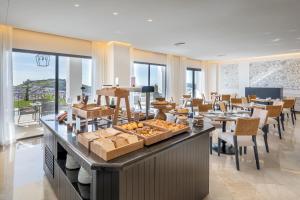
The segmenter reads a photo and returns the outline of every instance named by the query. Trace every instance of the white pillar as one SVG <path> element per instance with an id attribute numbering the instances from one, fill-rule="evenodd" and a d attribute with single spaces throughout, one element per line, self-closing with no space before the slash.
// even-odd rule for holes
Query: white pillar
<path id="1" fill-rule="evenodd" d="M 66 86 L 66 96 L 67 98 L 71 97 L 73 102 L 74 102 L 77 100 L 77 96 L 80 95 L 81 95 L 82 79 L 82 62 L 81 58 L 71 58 L 73 57 L 69 58 L 69 64 L 67 67 Z"/>

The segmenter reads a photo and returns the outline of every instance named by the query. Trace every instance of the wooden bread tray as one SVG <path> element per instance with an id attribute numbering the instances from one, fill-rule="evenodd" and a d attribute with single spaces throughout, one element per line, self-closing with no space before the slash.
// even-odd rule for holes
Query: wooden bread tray
<path id="1" fill-rule="evenodd" d="M 103 160 L 108 161 L 121 156 L 137 150 L 143 148 L 144 144 L 144 141 L 141 139 L 139 139 L 139 141 L 135 143 L 129 144 L 125 146 L 117 148 L 108 152 L 104 150 L 101 146 L 96 143 L 92 142 L 91 143 L 90 147 L 91 151 L 103 159 Z"/>
<path id="2" fill-rule="evenodd" d="M 92 132 L 85 132 L 87 133 L 82 133 L 77 135 L 77 141 L 85 147 L 90 151 L 90 146 L 93 141 L 94 140 L 100 138 L 100 136 L 95 136 L 97 135 Z M 92 137 L 87 137 L 90 135 Z"/>
<path id="3" fill-rule="evenodd" d="M 161 141 L 169 138 L 173 136 L 171 131 L 164 129 L 163 128 L 151 125 L 147 125 L 147 126 L 158 129 L 159 131 L 163 131 L 162 132 L 161 134 L 151 135 L 145 135 L 139 134 L 134 131 L 130 131 L 125 129 L 120 126 L 116 125 L 114 128 L 120 130 L 120 131 L 128 133 L 133 134 L 144 140 L 144 144 L 148 146 Z"/>
<path id="4" fill-rule="evenodd" d="M 103 109 L 103 108 L 98 106 L 95 104 L 90 104 L 84 107 L 80 108 L 79 108 L 75 106 L 72 107 L 72 110 L 73 114 L 83 118 L 90 119 L 96 118 L 98 117 L 109 116 L 114 114 L 114 109 L 110 108 L 107 108 Z"/>
<path id="5" fill-rule="evenodd" d="M 157 124 L 154 125 L 150 122 L 152 122 L 156 119 L 153 119 L 149 120 L 143 121 L 144 124 L 148 126 L 155 126 L 161 128 L 162 128 L 171 132 L 172 133 L 172 137 L 173 136 L 186 132 L 190 131 L 190 127 L 188 125 L 184 126 L 186 127 L 181 129 L 175 130 L 170 130 L 165 127 L 157 125 Z"/>

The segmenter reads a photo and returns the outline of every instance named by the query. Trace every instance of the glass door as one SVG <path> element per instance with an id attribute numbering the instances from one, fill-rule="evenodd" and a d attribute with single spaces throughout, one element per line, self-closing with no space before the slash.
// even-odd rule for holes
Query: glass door
<path id="1" fill-rule="evenodd" d="M 41 133 L 42 129 L 39 123 L 39 118 L 44 115 L 55 113 L 55 61 L 55 55 L 47 54 L 41 54 L 22 52 L 13 52 L 13 84 L 15 127 L 17 139 L 34 136 Z"/>
<path id="2" fill-rule="evenodd" d="M 202 78 L 201 69 L 189 68 L 186 71 L 186 94 L 188 94 L 192 96 L 194 98 L 201 98 L 202 90 L 202 84 L 201 86 Z"/>

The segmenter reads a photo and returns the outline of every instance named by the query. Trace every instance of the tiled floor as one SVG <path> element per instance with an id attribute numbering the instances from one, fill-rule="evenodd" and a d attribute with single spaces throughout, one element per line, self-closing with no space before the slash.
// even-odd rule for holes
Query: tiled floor
<path id="1" fill-rule="evenodd" d="M 248 154 L 241 157 L 240 162 L 241 171 L 236 170 L 233 156 L 223 155 L 219 157 L 214 153 L 210 158 L 210 164 L 211 168 L 210 175 L 210 194 L 204 200 L 232 200 L 261 199 L 280 200 L 282 199 L 295 200 L 299 199 L 300 195 L 300 124 L 298 119 L 296 127 L 294 129 L 290 122 L 286 124 L 287 128 L 281 141 L 273 128 L 271 132 L 269 139 L 270 149 L 270 154 L 266 154 L 262 138 L 263 137 L 259 137 L 259 151 L 261 170 L 256 170 L 253 153 L 251 149 L 248 150 Z M 43 174 L 42 163 L 42 139 L 29 139 L 31 140 L 21 141 L 9 148 L 2 149 L 0 152 L 0 200 L 30 200 L 56 200 L 55 196 Z"/>

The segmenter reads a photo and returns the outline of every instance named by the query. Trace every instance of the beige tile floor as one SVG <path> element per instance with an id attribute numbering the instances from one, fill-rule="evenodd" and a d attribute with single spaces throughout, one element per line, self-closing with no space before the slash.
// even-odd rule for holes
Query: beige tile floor
<path id="1" fill-rule="evenodd" d="M 210 193 L 204 200 L 239 200 L 254 199 L 279 200 L 283 199 L 294 200 L 300 199 L 300 126 L 299 119 L 295 128 L 293 128 L 290 122 L 286 124 L 287 128 L 281 141 L 275 133 L 275 129 L 271 129 L 271 133 L 269 138 L 270 150 L 269 155 L 265 151 L 263 140 L 259 136 L 259 151 L 261 170 L 256 170 L 253 153 L 252 149 L 248 149 L 248 154 L 241 157 L 240 160 L 241 171 L 235 170 L 234 156 L 222 155 L 218 157 L 215 152 L 210 158 Z M 37 138 L 18 142 L 18 143 L 9 147 L 0 149 L 0 200 L 56 200 L 55 196 L 50 186 L 43 173 L 42 164 L 43 157 L 42 146 L 42 139 Z"/>

